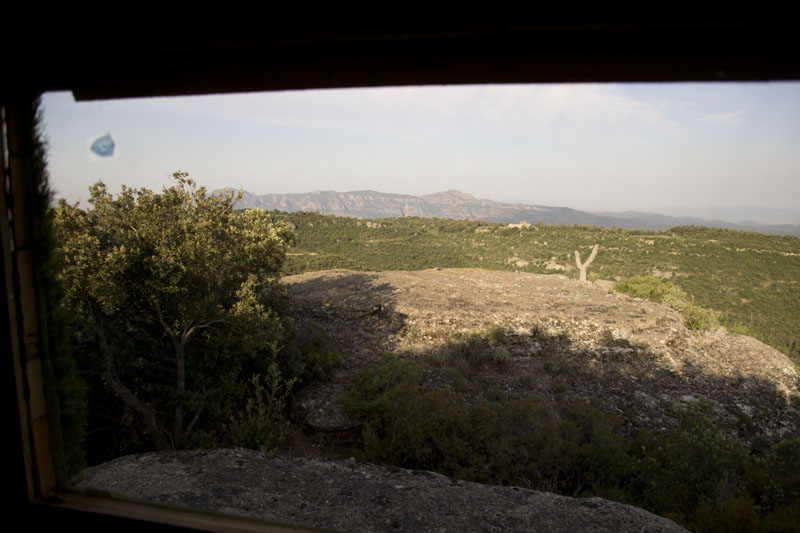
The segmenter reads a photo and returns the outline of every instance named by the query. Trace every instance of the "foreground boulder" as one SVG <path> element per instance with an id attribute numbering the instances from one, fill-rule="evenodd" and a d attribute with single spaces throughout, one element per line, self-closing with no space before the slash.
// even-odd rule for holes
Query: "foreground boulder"
<path id="1" fill-rule="evenodd" d="M 453 531 L 498 532 L 681 532 L 686 530 L 671 521 L 638 508 L 598 498 L 577 499 L 515 487 L 501 487 L 454 480 L 435 473 L 372 465 L 353 460 L 289 459 L 245 449 L 218 449 L 205 451 L 165 452 L 128 456 L 85 470 L 77 487 L 106 491 L 126 497 L 331 530 L 354 532 L 390 531 L 395 532 Z"/>

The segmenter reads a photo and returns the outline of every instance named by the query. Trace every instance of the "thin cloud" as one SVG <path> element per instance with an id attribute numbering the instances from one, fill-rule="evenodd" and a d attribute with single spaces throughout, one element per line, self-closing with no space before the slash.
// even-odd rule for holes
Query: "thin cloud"
<path id="1" fill-rule="evenodd" d="M 715 123 L 713 124 L 732 125 L 743 123 L 742 117 L 741 119 L 742 112 L 738 111 L 733 112 L 716 114 L 711 114 L 700 118 L 701 121 L 706 122 Z"/>

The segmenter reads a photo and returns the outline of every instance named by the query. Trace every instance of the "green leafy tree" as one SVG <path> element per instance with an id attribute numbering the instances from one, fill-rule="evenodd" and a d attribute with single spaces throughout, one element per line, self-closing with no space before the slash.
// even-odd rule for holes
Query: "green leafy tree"
<path id="1" fill-rule="evenodd" d="M 186 173 L 173 173 L 175 184 L 158 194 L 146 189 L 125 188 L 115 199 L 101 181 L 91 187 L 90 209 L 85 210 L 62 200 L 54 212 L 59 246 L 60 274 L 66 293 L 68 307 L 79 325 L 74 332 L 83 371 L 94 377 L 94 403 L 115 397 L 122 403 L 122 421 L 160 450 L 184 447 L 194 431 L 205 425 L 206 429 L 231 416 L 251 376 L 268 374 L 274 364 L 293 372 L 284 350 L 294 335 L 288 299 L 277 280 L 287 247 L 294 243 L 290 229 L 263 211 L 234 212 L 235 196 L 229 192 L 213 195 L 196 186 Z"/>

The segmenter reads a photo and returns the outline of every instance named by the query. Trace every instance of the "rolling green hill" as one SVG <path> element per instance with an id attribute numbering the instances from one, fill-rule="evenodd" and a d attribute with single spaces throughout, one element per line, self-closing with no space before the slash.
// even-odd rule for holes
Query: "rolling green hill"
<path id="1" fill-rule="evenodd" d="M 343 268 L 357 270 L 414 270 L 438 267 L 466 267 L 557 274 L 577 278 L 574 251 L 579 250 L 584 261 L 596 243 L 601 249 L 588 270 L 589 279 L 619 280 L 639 275 L 651 275 L 667 279 L 690 295 L 696 305 L 715 310 L 721 322 L 733 331 L 752 335 L 800 362 L 800 238 L 694 226 L 677 227 L 666 231 L 648 231 L 580 226 L 537 225 L 520 227 L 466 220 L 427 219 L 412 217 L 366 220 L 302 212 L 289 213 L 273 212 L 277 217 L 295 225 L 297 241 L 285 264 L 285 272 L 292 274 L 324 269 Z"/>

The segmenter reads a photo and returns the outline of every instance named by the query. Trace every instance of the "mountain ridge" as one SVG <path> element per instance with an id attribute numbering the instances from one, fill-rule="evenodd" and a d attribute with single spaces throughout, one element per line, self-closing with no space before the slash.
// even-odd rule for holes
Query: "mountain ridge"
<path id="1" fill-rule="evenodd" d="M 750 221 L 735 223 L 717 219 L 711 220 L 687 216 L 678 217 L 654 213 L 630 210 L 622 212 L 592 212 L 563 207 L 556 207 L 519 203 L 506 203 L 488 199 L 482 199 L 455 189 L 417 196 L 368 190 L 339 192 L 335 191 L 314 191 L 309 193 L 269 194 L 258 195 L 245 190 L 237 208 L 257 208 L 290 212 L 307 211 L 359 218 L 388 218 L 413 216 L 431 218 L 479 220 L 507 224 L 525 221 L 534 224 L 538 222 L 556 225 L 582 225 L 647 230 L 664 230 L 679 226 L 694 225 L 763 233 L 784 234 L 800 236 L 800 225 L 784 224 L 762 224 Z"/>

